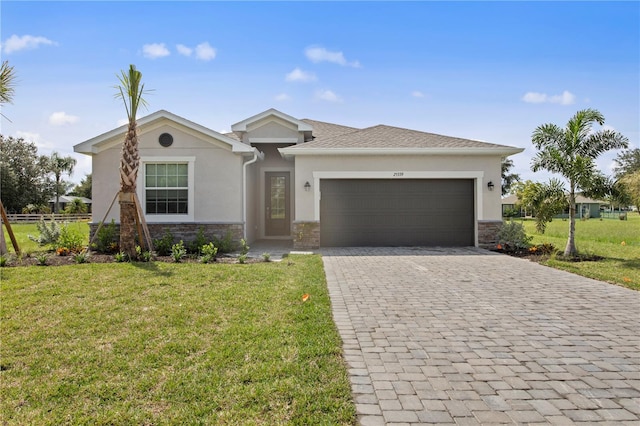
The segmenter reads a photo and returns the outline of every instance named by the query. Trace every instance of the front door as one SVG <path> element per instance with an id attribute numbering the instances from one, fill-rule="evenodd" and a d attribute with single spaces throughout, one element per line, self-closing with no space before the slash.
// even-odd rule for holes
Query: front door
<path id="1" fill-rule="evenodd" d="M 290 201 L 289 196 L 290 172 L 265 172 L 265 211 L 266 215 L 265 222 L 265 236 L 290 236 Z"/>

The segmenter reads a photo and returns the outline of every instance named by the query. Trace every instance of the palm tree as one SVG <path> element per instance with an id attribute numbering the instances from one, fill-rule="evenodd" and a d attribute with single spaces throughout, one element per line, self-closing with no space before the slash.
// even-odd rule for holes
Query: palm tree
<path id="1" fill-rule="evenodd" d="M 3 61 L 0 67 L 0 105 L 7 103 L 13 103 L 13 98 L 15 91 L 15 76 L 16 78 L 14 67 L 9 65 L 8 61 Z M 0 113 L 0 116 L 5 117 L 4 115 Z"/>
<path id="2" fill-rule="evenodd" d="M 532 134 L 532 142 L 538 151 L 532 162 L 532 170 L 536 172 L 543 169 L 563 176 L 568 182 L 568 199 L 570 222 L 569 234 L 564 256 L 574 256 L 578 253 L 575 244 L 575 198 L 577 190 L 590 191 L 597 190 L 596 186 L 602 183 L 601 174 L 596 167 L 595 161 L 601 154 L 610 150 L 628 147 L 628 139 L 616 131 L 604 129 L 594 131 L 591 126 L 595 123 L 604 125 L 604 116 L 598 111 L 594 109 L 585 109 L 577 112 L 568 122 L 564 129 L 554 124 L 544 124 L 537 127 Z"/>
<path id="3" fill-rule="evenodd" d="M 55 182 L 54 193 L 55 191 L 55 198 L 54 213 L 59 213 L 59 197 L 65 193 L 68 186 L 62 180 L 62 175 L 66 173 L 71 176 L 75 167 L 77 160 L 70 156 L 65 157 L 61 157 L 58 153 L 54 151 L 49 158 L 49 162 L 50 172 L 54 174 Z"/>
<path id="4" fill-rule="evenodd" d="M 141 72 L 136 69 L 135 65 L 130 65 L 128 72 L 122 71 L 118 78 L 121 84 L 116 86 L 117 92 L 115 97 L 123 100 L 128 120 L 128 128 L 122 148 L 120 166 L 120 249 L 132 259 L 136 254 L 135 247 L 136 223 L 137 213 L 134 201 L 135 197 L 137 175 L 139 166 L 139 158 L 136 115 L 139 107 L 146 107 L 147 103 L 143 97 L 145 93 Z"/>

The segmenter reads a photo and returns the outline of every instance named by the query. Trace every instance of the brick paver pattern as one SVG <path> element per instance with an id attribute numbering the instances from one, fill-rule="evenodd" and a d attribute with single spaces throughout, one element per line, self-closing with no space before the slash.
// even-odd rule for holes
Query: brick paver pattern
<path id="1" fill-rule="evenodd" d="M 322 250 L 335 321 L 341 336 L 360 425 L 457 424 L 461 425 L 510 424 L 640 424 L 640 292 L 556 270 L 528 261 L 473 248 L 449 249 L 362 248 Z"/>

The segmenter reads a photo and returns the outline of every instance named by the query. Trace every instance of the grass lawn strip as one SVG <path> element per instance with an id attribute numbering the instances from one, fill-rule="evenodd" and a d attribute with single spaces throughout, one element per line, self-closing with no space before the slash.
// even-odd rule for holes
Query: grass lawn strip
<path id="1" fill-rule="evenodd" d="M 613 283 L 640 291 L 640 216 L 636 213 L 629 213 L 627 222 L 614 219 L 602 219 L 576 220 L 576 245 L 579 252 L 602 256 L 605 259 L 595 262 L 578 262 L 562 261 L 552 257 L 541 262 L 549 266 L 592 278 Z M 569 224 L 567 220 L 555 219 L 547 225 L 546 234 L 537 234 L 533 220 L 524 220 L 523 223 L 528 234 L 534 237 L 533 244 L 551 243 L 559 250 L 563 251 L 567 241 Z"/>
<path id="2" fill-rule="evenodd" d="M 341 342 L 333 322 L 321 259 L 317 256 L 294 256 L 281 262 L 246 265 L 190 264 L 89 264 L 52 267 L 2 268 L 0 317 L 2 341 L 0 348 L 0 418 L 14 424 L 108 423 L 113 424 L 353 424 L 355 416 L 346 369 L 341 356 Z M 304 292 L 312 295 L 306 303 L 300 299 Z"/>

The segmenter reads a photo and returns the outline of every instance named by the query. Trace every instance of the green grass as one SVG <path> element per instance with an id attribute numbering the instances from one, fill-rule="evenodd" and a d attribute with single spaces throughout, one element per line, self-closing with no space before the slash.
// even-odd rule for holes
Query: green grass
<path id="1" fill-rule="evenodd" d="M 563 261 L 552 258 L 542 262 L 546 265 L 588 277 L 617 284 L 640 291 L 640 215 L 633 213 L 629 213 L 627 222 L 614 219 L 591 219 L 584 221 L 576 220 L 576 245 L 580 253 L 592 254 L 604 257 L 604 259 L 596 262 L 575 262 Z M 528 234 L 534 237 L 533 244 L 551 243 L 559 250 L 564 250 L 567 241 L 569 224 L 568 220 L 555 219 L 547 225 L 546 234 L 536 234 L 534 221 L 528 220 L 523 221 Z"/>
<path id="2" fill-rule="evenodd" d="M 0 269 L 2 300 L 0 318 L 2 342 L 0 349 L 0 419 L 11 424 L 354 424 L 355 415 L 346 368 L 341 357 L 341 342 L 332 318 L 321 259 L 317 256 L 294 256 L 281 262 L 250 264 L 89 264 L 52 267 L 20 267 Z M 312 297 L 305 303 L 300 298 L 305 292 Z"/>
<path id="3" fill-rule="evenodd" d="M 27 235 L 31 235 L 35 237 L 39 236 L 40 234 L 35 223 L 30 223 L 26 224 L 11 224 L 12 229 L 22 254 L 45 251 L 49 248 L 39 246 L 37 243 L 29 239 Z M 89 226 L 87 222 L 69 222 L 68 225 L 70 229 L 78 232 L 85 237 L 84 245 L 88 245 L 89 235 Z M 9 253 L 15 253 L 14 249 L 8 233 L 5 227 L 2 226 L 5 235 L 5 239 Z"/>

